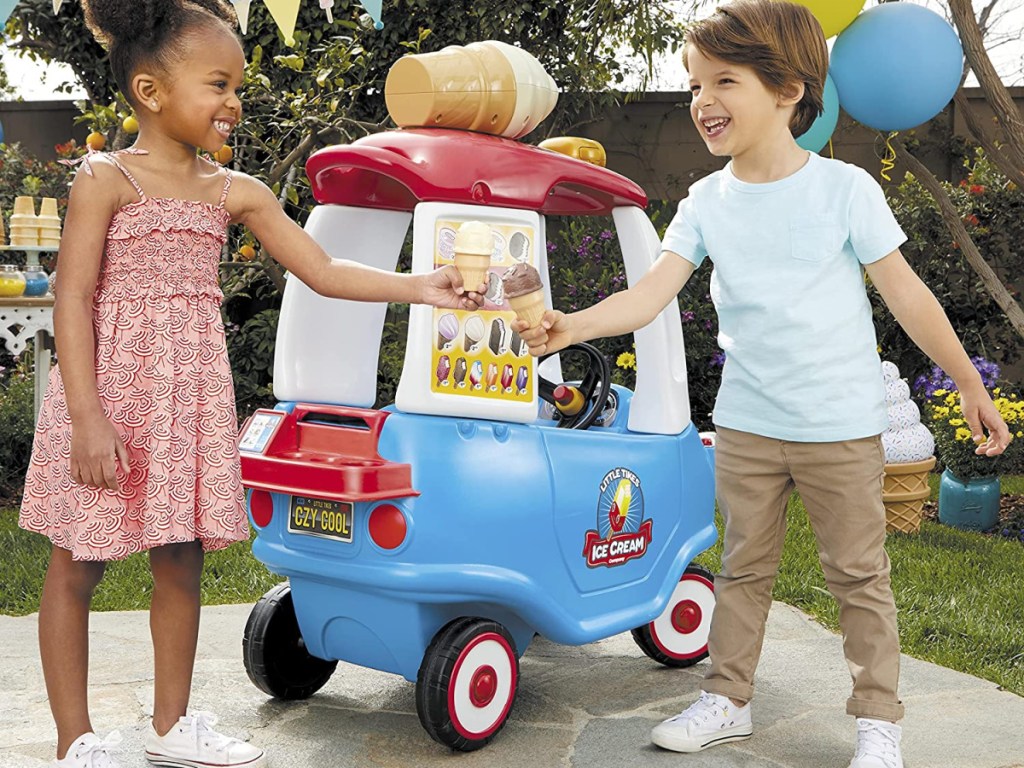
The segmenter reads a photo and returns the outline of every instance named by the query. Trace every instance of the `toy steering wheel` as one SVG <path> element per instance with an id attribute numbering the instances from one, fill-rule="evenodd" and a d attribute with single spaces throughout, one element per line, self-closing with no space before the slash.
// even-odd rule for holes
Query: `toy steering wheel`
<path id="1" fill-rule="evenodd" d="M 577 414 L 570 416 L 564 415 L 555 407 L 554 411 L 559 418 L 557 427 L 584 430 L 592 426 L 602 413 L 609 396 L 611 381 L 610 365 L 604 355 L 595 347 L 586 343 L 577 343 L 562 349 L 558 354 L 582 354 L 587 358 L 588 364 L 580 384 L 575 386 L 583 398 L 584 406 Z M 540 376 L 539 396 L 551 405 L 555 406 L 554 390 L 556 385 Z M 547 355 L 540 358 L 541 362 L 552 355 Z"/>

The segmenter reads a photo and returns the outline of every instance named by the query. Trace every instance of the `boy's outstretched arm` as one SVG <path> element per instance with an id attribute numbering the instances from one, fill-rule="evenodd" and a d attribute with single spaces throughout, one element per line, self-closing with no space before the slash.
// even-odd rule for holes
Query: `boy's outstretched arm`
<path id="1" fill-rule="evenodd" d="M 971 429 L 974 441 L 978 443 L 976 453 L 991 456 L 999 455 L 1005 450 L 1011 439 L 1010 431 L 992 402 L 979 373 L 969 359 L 937 299 L 907 263 L 900 251 L 896 250 L 885 257 L 865 267 L 868 275 L 897 321 L 919 348 L 952 378 L 960 392 L 964 417 Z"/>
<path id="2" fill-rule="evenodd" d="M 234 221 L 248 227 L 272 257 L 316 292 L 326 296 L 362 301 L 379 302 L 420 303 L 471 310 L 481 307 L 486 286 L 463 286 L 461 275 L 454 266 L 447 266 L 430 273 L 411 275 L 377 269 L 353 261 L 332 259 L 314 239 L 285 214 L 272 191 L 261 182 L 243 173 L 234 173 L 228 207 Z M 358 252 L 359 242 L 351 244 L 352 252 Z"/>
<path id="3" fill-rule="evenodd" d="M 681 290 L 696 268 L 693 263 L 670 251 L 663 251 L 658 259 L 635 286 L 612 295 L 592 307 L 568 315 L 558 311 L 546 312 L 540 325 L 529 329 L 524 322 L 517 320 L 512 326 L 529 346 L 531 354 L 538 356 L 555 352 L 573 343 L 628 333 L 648 325 Z"/>

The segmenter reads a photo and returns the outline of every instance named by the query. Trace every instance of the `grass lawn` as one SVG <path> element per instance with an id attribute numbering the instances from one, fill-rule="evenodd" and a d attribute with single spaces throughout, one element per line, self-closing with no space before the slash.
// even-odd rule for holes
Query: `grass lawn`
<path id="1" fill-rule="evenodd" d="M 904 653 L 992 681 L 1019 695 L 1024 695 L 1024 553 L 1024 546 L 1015 541 L 964 531 L 925 521 L 919 535 L 890 534 L 887 545 L 893 568 L 893 584 L 900 615 L 900 632 Z M 773 597 L 802 609 L 832 630 L 838 631 L 837 607 L 825 586 L 806 512 L 798 496 L 791 498 L 786 544 Z M 0 510 L 0 551 L 4 552 L 3 578 L 0 582 L 0 614 L 22 615 L 36 611 L 50 544 L 43 537 L 17 529 L 15 509 Z M 279 580 L 251 557 L 248 544 L 241 544 L 208 556 L 203 579 L 203 604 L 252 602 Z M 139 555 L 110 565 L 93 603 L 96 610 L 147 609 L 152 585 L 145 556 Z M 1024 494 L 1024 477 L 1003 478 L 1003 493 Z M 720 544 L 699 558 L 702 563 L 717 571 Z M 932 476 L 933 496 L 939 478 Z"/>

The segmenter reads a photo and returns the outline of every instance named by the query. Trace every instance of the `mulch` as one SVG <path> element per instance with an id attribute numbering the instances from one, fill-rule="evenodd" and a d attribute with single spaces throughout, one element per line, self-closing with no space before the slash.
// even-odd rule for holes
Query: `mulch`
<path id="1" fill-rule="evenodd" d="M 1024 494 L 1001 494 L 1000 500 L 999 524 L 985 533 L 1017 540 L 1024 544 Z M 922 519 L 937 521 L 938 517 L 937 502 L 928 501 L 923 504 Z"/>

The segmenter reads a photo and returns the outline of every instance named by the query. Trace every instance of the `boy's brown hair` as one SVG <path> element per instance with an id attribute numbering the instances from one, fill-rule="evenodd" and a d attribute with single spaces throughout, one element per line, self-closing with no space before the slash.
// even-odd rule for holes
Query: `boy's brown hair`
<path id="1" fill-rule="evenodd" d="M 804 134 L 823 110 L 823 91 L 828 69 L 828 53 L 821 25 L 807 7 L 782 0 L 734 0 L 718 7 L 711 16 L 688 27 L 683 54 L 685 65 L 689 47 L 695 47 L 705 56 L 753 68 L 766 87 L 777 93 L 784 93 L 787 84 L 804 83 L 804 96 L 797 105 L 790 127 L 794 138 Z"/>

